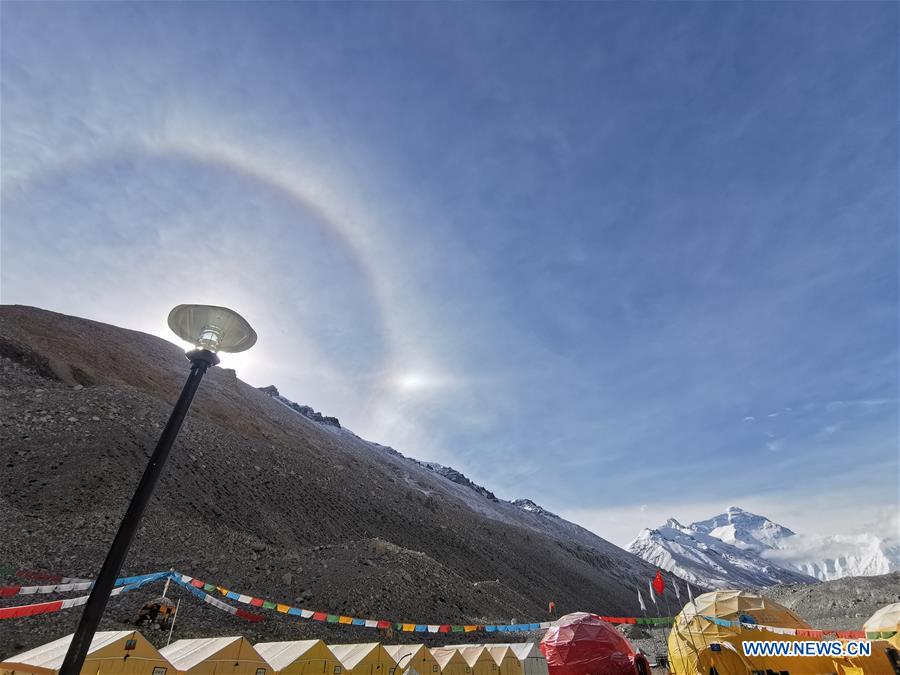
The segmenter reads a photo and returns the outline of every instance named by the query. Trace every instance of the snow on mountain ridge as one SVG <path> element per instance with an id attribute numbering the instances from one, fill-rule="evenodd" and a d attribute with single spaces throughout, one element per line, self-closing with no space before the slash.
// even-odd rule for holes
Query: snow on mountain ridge
<path id="1" fill-rule="evenodd" d="M 900 568 L 900 543 L 883 539 L 872 533 L 853 535 L 795 535 L 785 542 L 779 548 L 762 551 L 761 556 L 780 565 L 793 567 L 821 580 L 827 581 L 849 576 L 869 576 L 887 574 Z"/>
<path id="2" fill-rule="evenodd" d="M 643 558 L 688 580 L 702 580 L 715 587 L 763 587 L 781 583 L 806 583 L 843 577 L 885 574 L 900 568 L 900 546 L 871 534 L 848 536 L 837 535 L 827 536 L 801 535 L 764 517 L 733 506 L 717 516 L 684 526 L 672 517 L 659 529 L 642 531 L 627 549 Z"/>
<path id="3" fill-rule="evenodd" d="M 513 505 L 525 511 L 547 517 L 559 519 L 561 517 L 545 509 L 529 499 L 517 499 L 510 502 Z"/>
<path id="4" fill-rule="evenodd" d="M 786 537 L 796 534 L 789 529 L 766 518 L 746 511 L 738 507 L 730 506 L 724 513 L 704 521 L 695 522 L 690 526 L 694 529 L 704 532 L 735 546 L 744 549 L 752 550 L 758 553 L 765 549 L 778 548 L 778 543 Z"/>
<path id="5" fill-rule="evenodd" d="M 369 441 L 363 441 L 378 450 L 397 455 L 426 469 L 450 481 L 468 488 L 484 498 L 494 502 L 502 502 L 490 490 L 474 482 L 462 473 L 455 469 L 435 462 L 429 462 L 407 457 L 393 448 Z M 337 418 L 322 415 L 309 406 L 301 405 L 281 395 L 274 385 L 259 388 L 260 390 L 296 412 L 313 421 L 341 432 L 352 434 L 351 431 L 341 426 Z M 508 503 L 526 512 L 545 517 L 561 520 L 559 516 L 545 509 L 529 499 L 516 499 Z"/>
<path id="6" fill-rule="evenodd" d="M 803 573 L 783 568 L 750 551 L 743 550 L 702 531 L 683 526 L 674 519 L 669 519 L 665 525 L 657 529 L 645 529 L 628 545 L 628 550 L 650 562 L 694 584 L 722 588 L 730 587 L 757 588 L 786 583 L 809 583 L 815 580 Z"/>

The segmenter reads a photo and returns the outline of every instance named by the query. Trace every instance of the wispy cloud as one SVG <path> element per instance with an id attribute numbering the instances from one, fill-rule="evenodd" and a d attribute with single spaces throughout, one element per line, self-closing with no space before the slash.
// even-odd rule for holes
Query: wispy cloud
<path id="1" fill-rule="evenodd" d="M 790 5 L 711 5 L 687 12 L 684 5 L 472 6 L 240 5 L 171 4 L 166 6 L 14 3 L 4 7 L 2 54 L 3 301 L 35 304 L 165 335 L 168 307 L 189 298 L 232 304 L 253 319 L 261 338 L 257 348 L 232 360 L 243 377 L 341 417 L 355 431 L 414 455 L 455 465 L 505 497 L 529 496 L 560 512 L 621 513 L 631 531 L 680 501 L 716 510 L 739 482 L 767 515 L 791 515 L 836 475 L 856 476 L 863 466 L 870 493 L 895 504 L 898 378 L 896 55 L 896 6 Z M 705 484 L 704 503 L 680 495 L 677 474 Z M 817 514 L 843 527 L 845 506 L 822 501 Z M 209 245 L 202 256 L 184 243 L 200 238 Z M 855 483 L 846 499 L 867 502 Z M 274 356 L 292 350 L 291 368 Z"/>

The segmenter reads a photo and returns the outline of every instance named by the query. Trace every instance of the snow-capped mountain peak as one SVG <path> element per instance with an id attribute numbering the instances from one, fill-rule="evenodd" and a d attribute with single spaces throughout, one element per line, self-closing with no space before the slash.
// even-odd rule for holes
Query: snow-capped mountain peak
<path id="1" fill-rule="evenodd" d="M 671 517 L 664 525 L 656 529 L 644 529 L 628 547 L 630 551 L 659 567 L 697 585 L 705 586 L 754 588 L 786 583 L 797 583 L 812 582 L 812 578 L 800 572 L 785 569 L 765 560 L 753 552 L 740 549 L 709 534 L 701 528 L 683 525 Z"/>
<path id="2" fill-rule="evenodd" d="M 801 535 L 767 518 L 731 505 L 725 512 L 708 519 L 685 526 L 672 517 L 659 529 L 643 529 L 629 546 L 629 550 L 658 566 L 690 581 L 717 587 L 763 587 L 783 583 L 810 582 L 849 576 L 885 574 L 900 568 L 900 545 L 880 539 L 874 535 L 838 536 L 819 536 Z"/>
<path id="3" fill-rule="evenodd" d="M 779 543 L 782 539 L 795 535 L 793 531 L 762 516 L 744 510 L 735 506 L 730 506 L 724 513 L 704 521 L 693 523 L 691 527 L 696 530 L 706 533 L 739 548 L 760 552 L 766 549 L 780 548 Z"/>

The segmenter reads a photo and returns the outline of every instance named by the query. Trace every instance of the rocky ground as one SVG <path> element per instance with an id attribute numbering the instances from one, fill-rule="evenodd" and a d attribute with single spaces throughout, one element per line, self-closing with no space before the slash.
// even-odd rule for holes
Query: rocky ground
<path id="1" fill-rule="evenodd" d="M 889 574 L 869 577 L 851 577 L 809 585 L 786 585 L 765 591 L 765 595 L 793 610 L 814 627 L 829 630 L 840 629 L 859 630 L 864 622 L 878 609 L 888 604 L 900 602 L 900 571 Z"/>
<path id="2" fill-rule="evenodd" d="M 316 423 L 236 378 L 234 371 L 215 367 L 205 379 L 122 572 L 136 574 L 172 568 L 250 594 L 312 609 L 357 616 L 417 622 L 498 623 L 546 620 L 547 601 L 554 600 L 560 613 L 585 609 L 608 614 L 634 614 L 637 592 L 656 571 L 648 564 L 569 523 L 492 501 L 404 458 L 380 451 L 338 427 Z M 0 532 L 0 563 L 8 568 L 41 570 L 66 576 L 93 578 L 186 375 L 187 363 L 178 347 L 154 337 L 36 309 L 0 306 Z M 372 632 L 298 621 L 273 614 L 264 624 L 247 624 L 185 596 L 175 637 L 241 633 L 256 639 L 322 637 L 331 641 L 370 638 Z M 74 629 L 77 609 L 39 617 L 4 621 L 0 637 L 0 656 L 55 639 Z M 155 587 L 111 599 L 105 627 L 114 627 L 160 590 Z M 2 606 L 22 605 L 22 598 L 1 599 Z"/>
<path id="3" fill-rule="evenodd" d="M 123 575 L 173 569 L 245 593 L 314 610 L 419 623 L 503 623 L 547 620 L 547 601 L 553 599 L 560 614 L 581 610 L 609 614 L 636 615 L 636 589 L 644 589 L 655 568 L 577 526 L 539 510 L 496 501 L 334 425 L 313 420 L 237 379 L 235 372 L 217 367 L 206 377 L 127 560 Z M 12 571 L 31 570 L 84 578 L 93 578 L 186 374 L 186 362 L 179 348 L 151 336 L 34 309 L 0 306 L 0 532 L 0 584 L 21 582 Z M 242 634 L 254 641 L 317 638 L 333 643 L 363 641 L 419 642 L 423 636 L 317 623 L 262 610 L 266 621 L 251 624 L 203 604 L 173 584 L 168 595 L 182 601 L 173 638 Z M 765 593 L 821 628 L 858 628 L 877 607 L 900 599 L 900 573 L 773 589 Z M 0 630 L 0 658 L 71 633 L 80 613 L 75 609 L 42 616 L 4 621 Z M 161 592 L 161 583 L 111 599 L 101 629 L 130 628 L 141 606 Z M 652 659 L 665 652 L 666 629 L 631 626 L 622 629 Z M 427 643 L 538 640 L 541 634 L 497 634 L 429 636 Z M 2 607 L 54 599 L 46 595 L 0 599 Z M 147 638 L 164 645 L 165 633 L 145 628 Z"/>

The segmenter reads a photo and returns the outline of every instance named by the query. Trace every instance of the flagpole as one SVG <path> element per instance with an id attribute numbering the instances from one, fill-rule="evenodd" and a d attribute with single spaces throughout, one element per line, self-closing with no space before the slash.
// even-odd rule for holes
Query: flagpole
<path id="1" fill-rule="evenodd" d="M 680 596 L 677 585 L 676 576 L 672 574 L 671 584 L 678 599 L 678 603 L 680 606 Z M 671 616 L 673 622 L 670 628 L 668 637 L 666 641 L 668 646 L 668 641 L 671 637 L 671 633 L 675 631 L 675 616 Z M 681 640 L 676 640 L 676 647 L 680 658 L 684 658 L 682 656 Z M 697 649 L 689 630 L 688 637 L 695 654 L 698 654 Z M 672 615 L 668 600 L 663 593 L 663 598 L 666 603 L 667 614 Z M 670 665 L 670 672 L 671 670 L 671 663 Z"/>
<path id="2" fill-rule="evenodd" d="M 650 594 L 656 609 L 657 617 L 660 618 L 660 611 L 658 603 L 656 597 L 655 590 L 652 585 L 652 581 L 649 582 Z"/>
<path id="3" fill-rule="evenodd" d="M 699 659 L 699 651 L 693 637 L 693 632 L 690 628 L 690 621 L 686 621 L 685 625 L 687 637 L 693 650 L 695 659 Z M 687 589 L 689 599 L 689 603 L 692 607 L 695 618 L 697 615 L 696 607 L 690 587 L 689 581 L 685 580 L 685 584 Z M 675 618 L 673 617 L 672 631 L 675 631 Z M 679 611 L 683 614 L 683 613 L 686 606 Z"/>
<path id="4" fill-rule="evenodd" d="M 666 639 L 667 653 L 667 659 L 668 657 L 668 642 L 671 638 L 671 634 L 674 630 L 675 622 L 675 617 L 670 617 L 674 620 Z M 680 599 L 677 586 L 676 578 L 674 574 L 672 574 L 671 586 L 675 589 L 676 597 L 679 597 L 679 605 L 680 603 Z M 682 647 L 678 639 L 675 644 L 679 659 L 683 661 L 683 656 Z M 663 597 L 666 603 L 667 610 L 667 614 L 671 615 L 671 612 L 667 598 L 663 594 Z M 672 665 L 670 661 L 668 665 L 668 671 L 672 673 Z"/>

